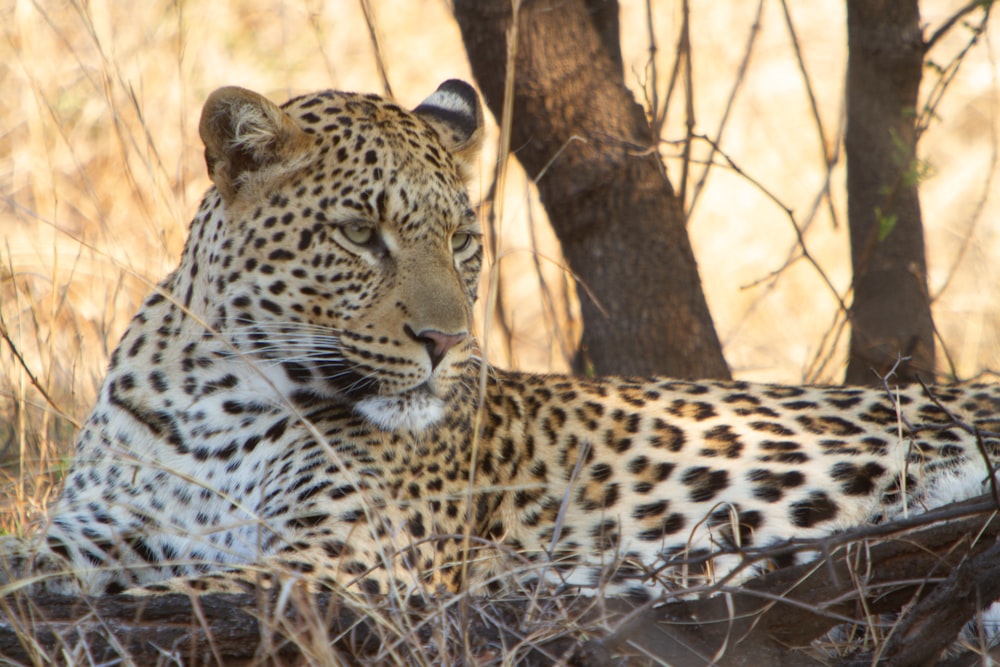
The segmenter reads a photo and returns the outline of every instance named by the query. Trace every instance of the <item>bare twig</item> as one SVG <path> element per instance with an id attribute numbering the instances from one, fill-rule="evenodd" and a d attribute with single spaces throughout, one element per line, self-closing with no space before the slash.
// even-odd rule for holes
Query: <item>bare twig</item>
<path id="1" fill-rule="evenodd" d="M 989 17 L 991 4 L 984 7 L 984 14 L 978 25 L 971 27 L 972 33 L 970 38 L 960 51 L 943 67 L 937 68 L 941 75 L 934 83 L 918 116 L 915 124 L 916 140 L 926 131 L 932 119 L 936 117 L 936 109 L 942 100 L 947 89 L 954 79 L 966 57 L 978 42 L 986 27 Z M 982 6 L 981 2 L 976 4 Z"/>
<path id="2" fill-rule="evenodd" d="M 813 265 L 821 279 L 826 285 L 842 311 L 847 312 L 847 307 L 828 275 L 809 251 L 806 245 L 803 233 L 795 218 L 794 212 L 762 183 L 750 175 L 741 168 L 723 151 L 717 145 L 714 141 L 703 135 L 695 137 L 711 144 L 713 155 L 718 154 L 725 160 L 728 167 L 751 184 L 783 211 L 791 224 L 803 259 Z"/>
<path id="3" fill-rule="evenodd" d="M 679 190 L 679 200 L 684 204 L 687 198 L 687 191 L 690 166 L 692 144 L 696 122 L 695 118 L 692 64 L 692 49 L 690 35 L 690 8 L 688 0 L 682 0 L 682 22 L 677 54 L 678 62 L 683 54 L 684 69 L 685 105 L 685 114 L 686 136 L 684 142 L 682 160 L 682 167 Z M 691 212 L 687 212 L 688 218 Z"/>
<path id="4" fill-rule="evenodd" d="M 31 384 L 42 396 L 48 405 L 60 415 L 72 421 L 72 418 L 63 411 L 35 375 L 10 335 L 1 309 L 0 311 L 0 339 L 6 342 L 9 348 Z"/>
<path id="5" fill-rule="evenodd" d="M 386 97 L 392 98 L 393 96 L 387 73 L 385 62 L 377 29 L 373 10 L 371 6 L 370 0 L 359 0 L 360 4 L 368 31 L 374 54 L 375 61 L 383 87 L 383 90 Z"/>
<path id="6" fill-rule="evenodd" d="M 988 16 L 992 7 L 992 0 L 985 2 L 982 0 L 971 0 L 943 22 L 941 26 L 925 41 L 923 46 L 925 53 L 929 52 L 936 44 L 943 37 L 964 17 L 977 9 L 983 9 L 985 15 Z"/>
<path id="7" fill-rule="evenodd" d="M 647 65 L 649 74 L 645 88 L 648 92 L 648 99 L 649 109 L 648 114 L 650 121 L 652 139 L 659 137 L 662 130 L 661 118 L 665 118 L 665 113 L 659 108 L 658 85 L 658 76 L 657 59 L 658 49 L 653 20 L 652 0 L 646 0 L 645 5 L 648 48 L 649 54 Z"/>
<path id="8" fill-rule="evenodd" d="M 993 190 L 993 182 L 997 174 L 998 154 L 998 137 L 995 123 L 989 123 L 990 146 L 989 167 L 983 181 L 983 187 L 970 215 L 970 222 L 962 236 L 961 242 L 958 250 L 951 261 L 951 265 L 945 273 L 946 277 L 943 283 L 931 297 L 932 304 L 948 290 L 970 245 L 978 223 L 981 218 L 990 194 Z M 996 68 L 989 68 L 993 79 L 993 97 L 996 104 L 997 75 Z M 942 349 L 946 349 L 942 340 Z"/>
<path id="9" fill-rule="evenodd" d="M 687 205 L 687 214 L 690 218 L 707 180 L 713 164 L 714 155 L 721 141 L 737 96 L 745 78 L 760 30 L 764 4 L 763 0 L 760 0 L 748 35 L 743 57 L 741 61 L 721 118 L 716 130 L 714 139 L 710 142 L 711 151 L 704 163 L 704 168 L 692 193 L 690 201 Z M 693 138 L 693 109 L 690 117 L 687 139 L 689 143 Z M 681 201 L 686 201 L 683 187 L 681 193 Z M 691 76 L 689 67 L 688 76 Z M 693 96 L 693 90 L 689 94 Z"/>
<path id="10" fill-rule="evenodd" d="M 811 79 L 808 73 L 787 0 L 782 0 L 781 5 L 787 29 L 790 37 L 796 60 L 810 105 L 810 107 L 826 169 L 825 182 L 829 183 L 832 176 L 832 170 L 837 161 L 839 150 L 839 145 L 831 151 L 822 120 Z M 827 202 L 828 211 L 832 221 L 836 226 L 838 218 L 829 194 L 828 188 L 824 187 L 822 191 L 825 195 L 823 199 Z"/>

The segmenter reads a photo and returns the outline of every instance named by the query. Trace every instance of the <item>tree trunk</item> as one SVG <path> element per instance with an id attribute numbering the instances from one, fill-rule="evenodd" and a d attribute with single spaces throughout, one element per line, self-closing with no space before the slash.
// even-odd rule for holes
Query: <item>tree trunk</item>
<path id="1" fill-rule="evenodd" d="M 665 374 L 683 378 L 730 377 L 704 297 L 695 261 L 686 231 L 683 209 L 668 180 L 644 111 L 625 86 L 619 42 L 617 2 L 602 0 L 530 0 L 520 4 L 517 38 L 511 146 L 530 177 L 536 181 L 539 194 L 569 264 L 586 288 L 579 291 L 584 325 L 582 345 L 589 362 L 586 369 L 601 374 Z M 502 118 L 505 67 L 512 16 L 511 0 L 455 0 L 454 8 L 476 79 L 495 118 Z"/>
<path id="2" fill-rule="evenodd" d="M 847 125 L 845 141 L 847 163 L 848 211 L 854 279 L 850 357 L 845 380 L 850 384 L 870 384 L 889 371 L 901 356 L 911 358 L 897 367 L 896 377 L 907 382 L 932 375 L 934 368 L 933 326 L 927 286 L 923 231 L 918 192 L 920 169 L 916 156 L 915 108 L 923 64 L 923 48 L 917 0 L 847 0 L 849 56 L 847 78 Z"/>

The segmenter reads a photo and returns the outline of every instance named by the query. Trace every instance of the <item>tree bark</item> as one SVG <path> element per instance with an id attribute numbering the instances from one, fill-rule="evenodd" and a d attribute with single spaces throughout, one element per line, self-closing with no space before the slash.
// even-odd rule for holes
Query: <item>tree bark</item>
<path id="1" fill-rule="evenodd" d="M 933 326 L 928 295 L 922 221 L 918 192 L 920 169 L 916 156 L 916 100 L 922 72 L 924 54 L 917 0 L 848 0 L 847 124 L 845 142 L 847 162 L 848 212 L 854 280 L 854 300 L 851 313 L 852 333 L 846 380 L 849 384 L 871 384 L 879 381 L 874 372 L 884 376 L 896 363 L 899 356 L 911 358 L 897 367 L 896 377 L 905 382 L 927 377 L 934 372 Z"/>
<path id="2" fill-rule="evenodd" d="M 644 111 L 625 85 L 619 43 L 617 2 L 604 0 L 531 0 L 521 3 L 518 17 L 511 145 L 516 156 L 534 181 L 568 263 L 586 288 L 579 291 L 584 327 L 582 345 L 589 362 L 587 370 L 602 374 L 664 374 L 683 378 L 730 377 L 703 294 L 697 267 L 687 234 L 683 209 L 668 180 Z M 494 116 L 501 119 L 508 41 L 513 18 L 511 0 L 455 0 L 454 8 L 476 79 Z"/>

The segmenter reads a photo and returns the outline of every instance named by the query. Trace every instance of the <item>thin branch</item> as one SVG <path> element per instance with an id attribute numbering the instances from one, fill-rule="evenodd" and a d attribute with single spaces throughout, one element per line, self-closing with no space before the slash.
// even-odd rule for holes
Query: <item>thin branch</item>
<path id="1" fill-rule="evenodd" d="M 747 40 L 743 58 L 740 64 L 728 98 L 716 131 L 714 141 L 710 142 L 712 148 L 709 155 L 704 163 L 705 167 L 693 191 L 687 214 L 690 218 L 700 194 L 703 190 L 713 164 L 713 160 L 717 145 L 721 144 L 723 134 L 726 127 L 738 93 L 744 81 L 761 27 L 761 18 L 763 14 L 764 1 L 760 0 L 757 9 Z M 685 201 L 682 190 L 681 201 Z M 694 136 L 689 133 L 689 140 Z"/>
<path id="2" fill-rule="evenodd" d="M 818 106 L 813 86 L 805 64 L 800 42 L 791 15 L 787 0 L 782 0 L 781 3 L 786 25 L 791 41 L 796 60 L 810 105 L 812 116 L 818 136 L 826 173 L 824 181 L 828 184 L 832 177 L 832 170 L 839 156 L 839 142 L 832 155 Z M 824 187 L 823 191 L 827 193 L 824 199 L 827 203 L 833 225 L 837 226 L 837 217 L 832 200 L 828 195 L 828 187 Z"/>
<path id="3" fill-rule="evenodd" d="M 660 135 L 662 128 L 660 123 L 661 113 L 659 106 L 658 87 L 658 74 L 657 61 L 658 47 L 654 28 L 652 4 L 652 0 L 645 1 L 648 48 L 649 54 L 647 66 L 649 73 L 648 79 L 649 85 L 645 87 L 649 92 L 649 114 L 651 130 L 651 138 L 654 142 Z"/>
<path id="4" fill-rule="evenodd" d="M 686 24 L 683 18 L 687 15 L 682 15 L 682 23 L 675 51 L 675 56 L 673 65 L 665 93 L 662 108 L 660 112 L 660 117 L 654 120 L 653 125 L 661 128 L 665 126 L 667 117 L 669 110 L 672 97 L 680 74 L 681 62 L 686 57 L 684 47 L 687 42 Z"/>
<path id="5" fill-rule="evenodd" d="M 945 20 L 942 24 L 924 43 L 923 49 L 925 54 L 931 50 L 939 40 L 945 36 L 962 18 L 977 9 L 983 9 L 987 16 L 992 8 L 992 0 L 972 0 L 955 12 L 952 16 Z"/>
<path id="6" fill-rule="evenodd" d="M 971 221 L 962 237 L 960 245 L 946 273 L 945 281 L 931 297 L 932 304 L 944 294 L 950 286 L 960 264 L 970 246 L 972 237 L 983 212 L 992 189 L 992 184 L 996 177 L 998 160 L 998 139 L 995 122 L 989 123 L 990 144 L 989 168 L 985 177 L 981 194 L 977 199 L 970 217 Z M 993 108 L 996 108 L 997 98 L 996 94 L 997 84 L 995 67 L 991 67 L 990 71 L 993 79 Z"/>
<path id="7" fill-rule="evenodd" d="M 683 54 L 684 59 L 685 115 L 686 133 L 683 150 L 682 163 L 682 170 L 679 189 L 679 199 L 683 206 L 686 200 L 689 175 L 690 171 L 692 143 L 696 124 L 695 115 L 692 64 L 692 49 L 690 35 L 690 8 L 688 0 L 682 0 L 682 23 L 680 41 L 678 48 L 678 58 Z M 685 214 L 690 218 L 690 211 Z"/>
<path id="8" fill-rule="evenodd" d="M 696 135 L 695 138 L 700 139 L 710 144 L 712 148 L 712 155 L 719 154 L 726 162 L 727 166 L 738 175 L 746 180 L 783 211 L 790 222 L 796 237 L 797 243 L 803 258 L 813 266 L 822 280 L 826 285 L 842 311 L 847 312 L 847 307 L 838 291 L 822 267 L 809 251 L 805 242 L 803 233 L 795 218 L 794 212 L 786 205 L 778 197 L 759 181 L 751 176 L 736 164 L 729 155 L 720 149 L 714 141 L 703 135 Z"/>
<path id="9" fill-rule="evenodd" d="M 915 129 L 917 140 L 927 129 L 931 121 L 935 116 L 935 110 L 942 100 L 947 89 L 957 74 L 966 57 L 971 51 L 972 47 L 978 43 L 980 36 L 984 33 L 989 17 L 989 9 L 988 7 L 978 25 L 971 28 L 972 36 L 959 52 L 948 63 L 945 67 L 939 69 L 941 76 L 933 85 L 922 108 L 915 124 Z"/>
<path id="10" fill-rule="evenodd" d="M 47 404 L 61 416 L 73 422 L 72 418 L 63 411 L 35 375 L 10 335 L 1 309 L 0 312 L 0 339 L 6 342 L 12 353 L 33 387 L 40 393 L 45 400 Z"/>
<path id="11" fill-rule="evenodd" d="M 383 87 L 383 90 L 386 97 L 393 98 L 392 90 L 388 78 L 387 71 L 375 20 L 374 13 L 369 0 L 359 0 L 361 9 L 363 13 L 373 50 L 376 64 Z"/>
<path id="12" fill-rule="evenodd" d="M 543 250 L 539 247 L 538 226 L 530 202 L 526 202 L 526 219 L 531 245 L 531 259 L 541 293 L 543 306 L 542 314 L 546 324 L 546 330 L 551 331 L 563 359 L 567 366 L 571 366 L 574 353 L 572 341 L 570 339 L 570 331 L 564 329 L 557 307 L 558 299 L 544 272 L 542 262 Z M 564 277 L 567 271 L 563 270 L 559 273 Z M 563 279 L 564 286 L 569 284 Z M 569 299 L 562 299 L 564 303 Z M 526 189 L 526 199 L 528 198 Z M 569 322 L 570 318 L 565 319 Z"/>

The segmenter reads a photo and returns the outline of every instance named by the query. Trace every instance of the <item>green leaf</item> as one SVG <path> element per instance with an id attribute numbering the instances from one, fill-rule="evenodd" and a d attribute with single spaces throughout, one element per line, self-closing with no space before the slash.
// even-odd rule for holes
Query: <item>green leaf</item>
<path id="1" fill-rule="evenodd" d="M 898 216 L 894 213 L 885 215 L 879 207 L 875 207 L 875 212 L 878 223 L 878 242 L 881 243 L 885 241 L 894 229 L 898 221 Z"/>

